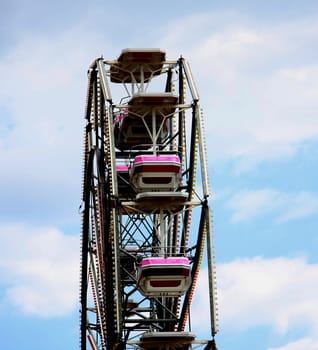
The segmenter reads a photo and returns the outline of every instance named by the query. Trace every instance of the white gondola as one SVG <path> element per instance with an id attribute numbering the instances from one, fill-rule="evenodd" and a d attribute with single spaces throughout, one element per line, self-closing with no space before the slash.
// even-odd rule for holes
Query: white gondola
<path id="1" fill-rule="evenodd" d="M 160 123 L 156 123 L 154 130 L 152 124 L 152 123 L 147 120 L 144 120 L 141 118 L 132 117 L 128 115 L 128 109 L 126 108 L 119 114 L 115 115 L 114 121 L 114 125 L 115 145 L 118 149 L 122 150 L 133 149 L 146 149 L 150 148 L 153 144 L 153 133 L 155 133 L 156 142 L 159 144 L 167 137 L 168 131 L 168 124 L 166 120 Z"/>
<path id="2" fill-rule="evenodd" d="M 191 271 L 189 259 L 185 257 L 169 257 L 165 258 L 159 257 L 152 257 L 150 258 L 145 258 L 142 260 L 138 269 L 138 278 L 137 285 L 141 293 L 145 296 L 155 297 L 156 296 L 166 296 L 171 297 L 184 295 L 191 283 Z"/>
<path id="3" fill-rule="evenodd" d="M 169 129 L 169 118 L 173 116 L 176 110 L 178 100 L 178 96 L 168 92 L 158 93 L 154 93 L 138 92 L 132 96 L 128 103 L 128 106 L 122 109 L 120 113 L 115 115 L 114 120 L 114 124 L 115 144 L 117 148 L 122 149 L 136 148 L 145 149 L 160 144 L 167 136 Z"/>
<path id="4" fill-rule="evenodd" d="M 185 204 L 188 199 L 188 193 L 184 192 L 141 192 L 136 195 L 136 209 L 137 209 L 145 213 L 153 213 L 164 212 L 175 213 L 179 212 L 183 209 Z"/>
<path id="5" fill-rule="evenodd" d="M 116 61 L 112 63 L 110 71 L 110 77 L 112 82 L 119 83 L 144 83 L 149 81 L 152 77 L 160 74 L 165 60 L 165 52 L 158 49 L 124 49 Z"/>
<path id="6" fill-rule="evenodd" d="M 130 172 L 130 182 L 137 192 L 160 191 L 175 191 L 180 186 L 181 180 L 181 176 L 180 172 L 181 168 L 180 160 L 177 155 L 140 155 L 135 157 Z"/>
<path id="7" fill-rule="evenodd" d="M 178 101 L 178 96 L 172 93 L 168 92 L 156 93 L 141 92 L 133 95 L 128 104 L 128 115 L 133 118 L 145 118 L 149 124 L 155 116 L 157 123 L 162 121 L 163 118 L 171 117 L 175 112 Z"/>

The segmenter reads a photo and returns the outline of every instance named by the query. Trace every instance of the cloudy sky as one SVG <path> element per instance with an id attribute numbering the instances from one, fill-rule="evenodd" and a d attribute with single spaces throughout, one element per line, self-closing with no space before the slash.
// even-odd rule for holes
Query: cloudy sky
<path id="1" fill-rule="evenodd" d="M 154 2 L 143 0 L 93 1 L 41 1 L 13 0 L 0 3 L 0 159 L 2 165 L 0 175 L 0 320 L 1 348 L 16 350 L 25 349 L 77 349 L 79 342 L 78 286 L 80 217 L 78 211 L 81 199 L 82 149 L 87 68 L 94 59 L 102 55 L 108 59 L 115 59 L 124 47 L 158 47 L 165 50 L 169 59 L 177 59 L 181 54 L 189 61 L 200 94 L 206 127 L 210 174 L 213 194 L 215 249 L 218 283 L 220 332 L 217 336 L 218 350 L 318 350 L 318 237 L 317 233 L 318 195 L 317 175 L 318 161 L 318 6 L 317 0 L 168 0 Z M 210 333 L 202 325 L 206 303 L 205 285 L 202 281 L 197 291 L 196 308 L 192 316 L 194 330 L 200 324 L 200 338 Z"/>

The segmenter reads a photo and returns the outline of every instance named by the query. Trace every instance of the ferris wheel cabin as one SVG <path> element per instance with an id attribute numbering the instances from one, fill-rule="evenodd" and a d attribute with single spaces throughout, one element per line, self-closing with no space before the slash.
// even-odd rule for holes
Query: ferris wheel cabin
<path id="1" fill-rule="evenodd" d="M 144 258 L 140 264 L 138 271 L 138 280 L 137 285 L 141 293 L 145 296 L 166 296 L 171 297 L 184 295 L 191 283 L 191 272 L 189 259 L 185 257 L 169 257 L 165 258 L 159 257 L 152 257 L 150 258 Z"/>
<path id="2" fill-rule="evenodd" d="M 175 191 L 181 183 L 180 168 L 180 158 L 176 155 L 141 155 L 135 157 L 130 172 L 130 181 L 137 192 L 156 191 Z"/>

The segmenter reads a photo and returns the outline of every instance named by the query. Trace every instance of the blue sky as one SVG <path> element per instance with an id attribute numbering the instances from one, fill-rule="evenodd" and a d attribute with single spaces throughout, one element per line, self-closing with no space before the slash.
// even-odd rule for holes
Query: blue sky
<path id="1" fill-rule="evenodd" d="M 217 266 L 220 332 L 217 336 L 218 350 L 243 349 L 272 350 L 318 350 L 318 257 L 318 238 L 317 234 L 318 194 L 317 176 L 318 162 L 318 2 L 309 0 L 225 1 L 191 0 L 151 2 L 147 1 L 76 1 L 13 1 L 0 4 L 0 159 L 3 166 L 0 175 L 0 313 L 1 347 L 11 349 L 76 349 L 79 345 L 78 282 L 80 217 L 78 213 L 81 197 L 82 149 L 87 67 L 98 56 L 115 59 L 124 47 L 159 47 L 167 52 L 167 58 L 176 59 L 182 54 L 190 63 L 200 95 L 205 118 L 214 214 L 215 251 Z M 202 337 L 209 332 L 205 329 L 206 287 L 203 281 L 197 288 L 196 308 L 192 316 L 194 331 L 197 326 Z M 206 273 L 203 265 L 202 276 Z"/>

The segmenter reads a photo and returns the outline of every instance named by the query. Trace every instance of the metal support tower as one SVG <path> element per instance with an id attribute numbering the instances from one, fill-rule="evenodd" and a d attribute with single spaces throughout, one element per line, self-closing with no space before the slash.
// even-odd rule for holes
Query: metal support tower
<path id="1" fill-rule="evenodd" d="M 188 62 L 182 57 L 174 61 L 166 60 L 165 53 L 158 49 L 125 49 L 116 60 L 95 59 L 89 68 L 87 97 L 85 113 L 83 184 L 82 194 L 83 203 L 81 252 L 80 317 L 80 350 L 150 349 L 187 349 L 196 346 L 206 349 L 216 349 L 214 337 L 217 332 L 217 319 L 211 209 L 209 203 L 208 171 L 202 111 L 199 105 L 199 95 Z M 176 262 L 180 257 L 186 258 L 190 265 L 190 283 L 182 293 L 171 292 L 167 285 L 173 286 L 174 280 L 162 281 L 165 268 L 157 274 L 163 289 L 151 294 L 141 290 L 139 277 L 143 260 L 175 258 Z M 191 308 L 201 264 L 204 254 L 207 258 L 210 311 L 210 338 L 201 340 L 197 339 L 190 321 Z M 152 170 L 145 178 L 140 178 L 145 165 L 137 169 L 138 159 L 173 159 L 180 160 L 177 186 L 168 190 L 165 170 L 158 175 L 159 168 L 156 163 L 150 165 Z"/>

